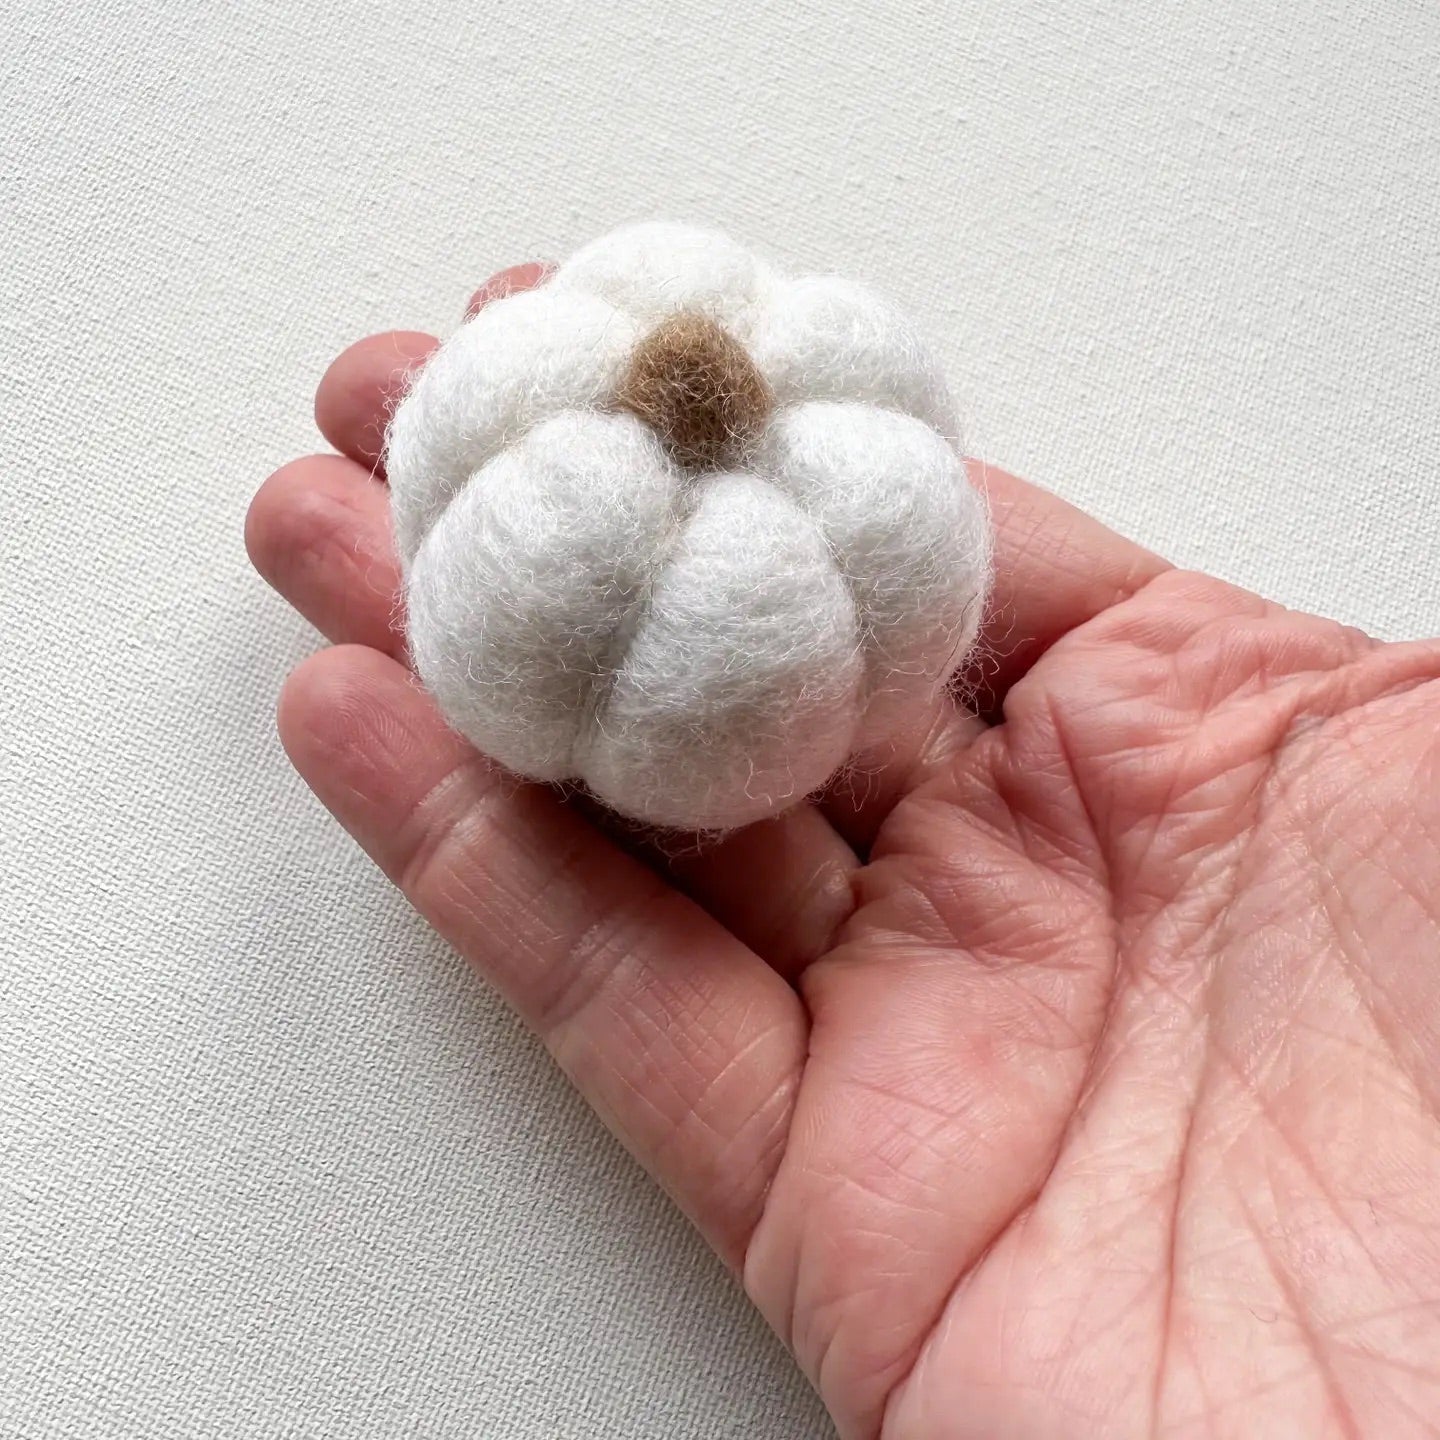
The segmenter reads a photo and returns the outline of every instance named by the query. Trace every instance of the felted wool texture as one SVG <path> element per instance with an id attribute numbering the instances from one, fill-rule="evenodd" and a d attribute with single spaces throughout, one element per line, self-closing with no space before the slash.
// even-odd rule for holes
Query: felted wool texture
<path id="1" fill-rule="evenodd" d="M 936 362 L 911 325 L 868 289 L 836 277 L 787 278 L 722 234 L 658 221 L 613 231 L 574 254 L 542 288 L 495 301 L 462 326 L 421 370 L 389 426 L 387 463 L 414 665 L 451 724 L 486 754 L 528 779 L 581 782 L 612 809 L 650 825 L 724 831 L 775 814 L 819 788 L 856 752 L 881 742 L 906 713 L 931 703 L 973 640 L 991 578 L 986 507 L 966 478 L 954 407 Z"/>

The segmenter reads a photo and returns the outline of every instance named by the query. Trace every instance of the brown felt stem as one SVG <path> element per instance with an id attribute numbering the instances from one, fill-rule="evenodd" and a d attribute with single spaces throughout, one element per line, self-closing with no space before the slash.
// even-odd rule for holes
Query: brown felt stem
<path id="1" fill-rule="evenodd" d="M 681 311 L 668 317 L 640 341 L 618 391 L 618 404 L 654 427 L 678 463 L 690 469 L 714 469 L 729 466 L 763 425 L 774 403 L 770 389 L 742 345 L 716 321 L 699 313 Z"/>

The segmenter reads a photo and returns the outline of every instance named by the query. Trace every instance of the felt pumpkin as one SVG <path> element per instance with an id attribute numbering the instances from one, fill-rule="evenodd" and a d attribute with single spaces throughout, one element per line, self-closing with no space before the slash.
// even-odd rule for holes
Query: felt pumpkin
<path id="1" fill-rule="evenodd" d="M 989 531 L 983 502 L 966 479 L 953 408 L 936 362 L 908 323 L 868 289 L 835 277 L 787 278 L 721 234 L 653 222 L 617 230 L 578 251 L 541 287 L 494 301 L 462 326 L 423 367 L 391 420 L 386 457 L 397 546 L 405 573 L 409 647 L 418 673 L 452 725 L 497 762 L 534 781 L 578 781 L 619 813 L 659 826 L 725 830 L 774 814 L 820 788 L 856 751 L 871 749 L 944 686 L 975 635 L 989 580 Z"/>

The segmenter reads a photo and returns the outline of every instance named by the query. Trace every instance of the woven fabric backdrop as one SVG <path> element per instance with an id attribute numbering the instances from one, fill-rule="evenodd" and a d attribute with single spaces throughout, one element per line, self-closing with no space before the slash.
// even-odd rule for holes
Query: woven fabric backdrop
<path id="1" fill-rule="evenodd" d="M 714 1264 L 476 979 L 408 913 L 288 770 L 272 730 L 277 686 L 317 638 L 248 572 L 240 539 L 247 498 L 269 469 L 318 444 L 308 413 L 313 382 L 339 346 L 378 327 L 450 327 L 470 286 L 506 262 L 565 251 L 613 223 L 657 214 L 719 223 L 795 267 L 842 269 L 881 284 L 927 322 L 949 361 L 978 452 L 1049 485 L 1173 557 L 1392 636 L 1440 632 L 1440 8 L 1430 0 L 1195 0 L 1174 4 L 786 0 L 448 0 L 436 5 L 260 0 L 244 5 L 8 1 L 0 20 L 0 1141 L 0 1431 L 8 1440 L 541 1437 L 824 1437 L 828 1427 L 805 1385 Z"/>

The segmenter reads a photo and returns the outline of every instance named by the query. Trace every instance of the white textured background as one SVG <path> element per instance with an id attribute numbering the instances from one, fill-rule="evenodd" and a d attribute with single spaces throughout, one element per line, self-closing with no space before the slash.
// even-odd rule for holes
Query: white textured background
<path id="1" fill-rule="evenodd" d="M 376 327 L 449 325 L 470 286 L 502 263 L 565 250 L 615 221 L 657 214 L 717 221 L 795 265 L 844 269 L 883 283 L 927 320 L 949 358 L 980 451 L 1065 493 L 1174 557 L 1394 636 L 1440 630 L 1440 4 L 1433 0 L 1039 4 L 810 0 L 449 0 L 436 6 L 316 1 L 7 4 L 0 5 L 0 1364 L 3 1440 L 324 1437 L 823 1437 L 828 1430 L 806 1389 L 709 1260 L 476 982 L 411 918 L 288 772 L 272 732 L 272 701 L 284 671 L 316 641 L 247 571 L 239 539 L 247 497 L 271 467 L 314 445 L 308 395 L 332 352 Z"/>

